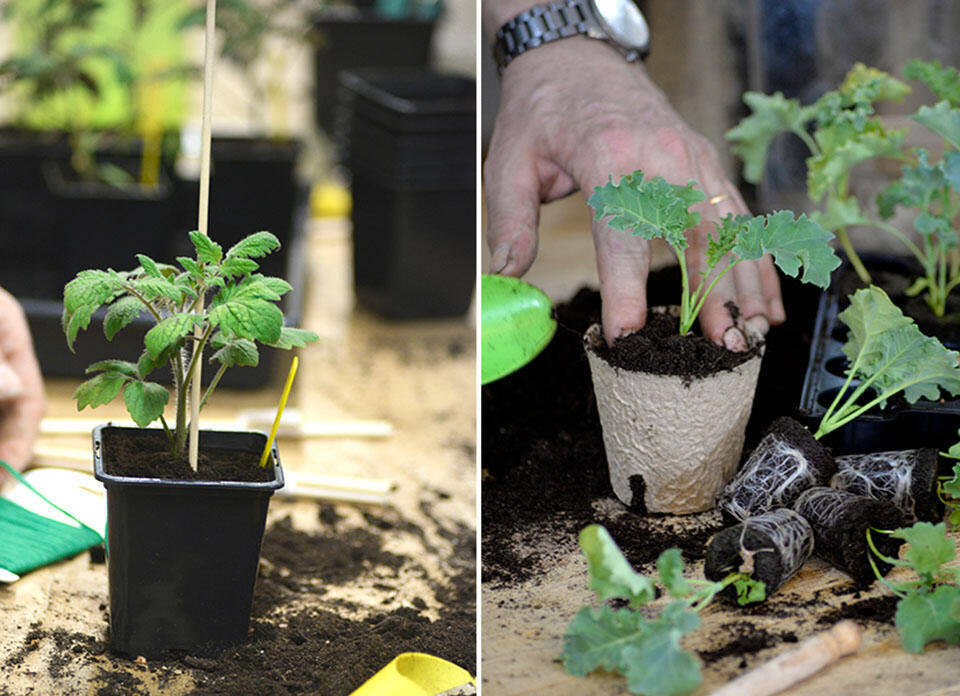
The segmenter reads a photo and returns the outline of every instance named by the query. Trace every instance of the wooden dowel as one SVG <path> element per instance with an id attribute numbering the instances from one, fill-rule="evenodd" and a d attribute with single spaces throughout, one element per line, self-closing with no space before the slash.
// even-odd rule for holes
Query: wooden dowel
<path id="1" fill-rule="evenodd" d="M 811 637 L 793 649 L 768 661 L 712 692 L 709 696 L 771 696 L 784 690 L 803 680 L 857 649 L 861 641 L 861 630 L 854 621 L 844 620 L 827 631 Z"/>

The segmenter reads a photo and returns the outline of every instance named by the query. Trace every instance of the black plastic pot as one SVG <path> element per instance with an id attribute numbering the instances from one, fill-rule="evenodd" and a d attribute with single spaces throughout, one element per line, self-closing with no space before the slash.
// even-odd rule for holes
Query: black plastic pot
<path id="1" fill-rule="evenodd" d="M 94 473 L 107 489 L 108 523 L 107 540 L 112 648 L 132 656 L 157 657 L 170 650 L 182 650 L 195 654 L 212 654 L 246 640 L 269 497 L 284 484 L 277 447 L 273 449 L 273 480 L 264 483 L 187 481 L 112 476 L 103 470 L 111 454 L 103 449 L 103 436 L 108 430 L 142 432 L 135 429 L 99 426 L 93 431 Z M 200 432 L 200 447 L 215 447 L 260 452 L 266 441 L 266 435 L 254 432 Z"/>
<path id="2" fill-rule="evenodd" d="M 354 276 L 357 299 L 362 305 L 384 316 L 401 319 L 458 316 L 470 308 L 475 280 L 475 218 L 476 214 L 475 149 L 475 81 L 423 70 L 370 70 L 346 71 L 341 76 L 341 100 L 345 125 L 337 133 L 353 177 Z M 430 142 L 439 137 L 442 145 Z"/>
<path id="3" fill-rule="evenodd" d="M 824 437 L 822 441 L 838 455 L 931 447 L 946 449 L 956 442 L 960 419 L 960 400 L 948 398 L 940 403 L 921 400 L 914 404 L 892 399 L 884 410 L 875 409 Z M 847 360 L 841 349 L 847 338 L 847 327 L 837 319 L 838 313 L 843 310 L 841 292 L 837 281 L 844 266 L 836 271 L 830 286 L 820 298 L 811 349 L 800 402 L 800 421 L 815 430 L 837 392 L 844 385 Z M 871 259 L 870 269 L 906 268 L 906 262 L 895 259 L 881 260 Z"/>
<path id="4" fill-rule="evenodd" d="M 425 66 L 429 63 L 435 19 L 385 19 L 370 8 L 351 8 L 348 12 L 325 11 L 314 15 L 313 24 L 315 43 L 314 55 L 315 77 L 315 112 L 317 124 L 328 133 L 334 130 L 338 75 L 343 70 L 371 67 L 412 67 Z"/>

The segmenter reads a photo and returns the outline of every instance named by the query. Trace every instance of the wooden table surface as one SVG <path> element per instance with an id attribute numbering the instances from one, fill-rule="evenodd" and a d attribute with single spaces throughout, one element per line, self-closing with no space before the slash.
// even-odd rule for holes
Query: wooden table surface
<path id="1" fill-rule="evenodd" d="M 381 439 L 333 438 L 278 442 L 284 467 L 292 471 L 387 479 L 397 484 L 390 503 L 398 514 L 423 529 L 423 536 L 397 534 L 384 542 L 388 550 L 414 558 L 426 569 L 426 577 L 413 577 L 398 596 L 386 596 L 376 588 L 376 577 L 362 577 L 349 586 L 331 587 L 322 600 L 335 610 L 346 599 L 371 611 L 389 611 L 418 597 L 426 598 L 429 615 L 436 586 L 454 572 L 447 561 L 453 545 L 442 529 L 476 525 L 476 397 L 474 313 L 459 318 L 403 322 L 382 320 L 353 306 L 350 236 L 342 223 L 313 226 L 309 234 L 309 274 L 303 326 L 318 332 L 322 340 L 300 351 L 301 365 L 288 408 L 297 407 L 310 420 L 379 419 L 393 425 L 393 435 Z M 90 563 L 87 553 L 27 574 L 20 581 L 0 589 L 0 695 L 97 693 L 97 678 L 100 668 L 137 670 L 137 666 L 105 656 L 88 659 L 80 669 L 54 677 L 48 666 L 57 646 L 46 639 L 18 665 L 5 665 L 6 658 L 22 647 L 33 622 L 40 622 L 47 633 L 59 630 L 104 636 L 106 629 L 103 607 L 107 600 L 106 565 Z M 217 390 L 204 412 L 212 419 L 230 419 L 240 408 L 276 408 L 289 361 L 282 359 L 267 388 L 249 391 Z M 121 418 L 126 415 L 120 402 L 78 414 L 70 396 L 80 380 L 47 380 L 48 417 Z M 291 516 L 294 526 L 308 532 L 318 524 L 317 502 L 272 499 L 269 520 Z M 136 671 L 152 693 L 185 693 L 193 687 L 187 677 L 169 679 L 161 689 L 152 675 Z M 89 436 L 41 437 L 39 445 L 90 449 Z M 345 528 L 365 524 L 360 506 L 337 504 Z M 427 515 L 420 504 L 429 491 L 432 506 Z"/>

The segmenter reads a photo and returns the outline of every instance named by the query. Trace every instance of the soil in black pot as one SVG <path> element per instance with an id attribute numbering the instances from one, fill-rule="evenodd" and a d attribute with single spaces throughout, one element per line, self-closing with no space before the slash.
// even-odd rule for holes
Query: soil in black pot
<path id="1" fill-rule="evenodd" d="M 903 526 L 903 515 L 892 503 L 864 497 L 827 487 L 815 487 L 807 490 L 794 502 L 793 509 L 805 517 L 814 530 L 816 554 L 848 574 L 860 585 L 869 585 L 876 578 L 870 563 L 871 552 L 868 546 L 866 536 L 867 530 L 891 530 Z M 879 551 L 889 557 L 897 558 L 902 541 L 885 534 L 874 532 L 871 537 Z M 889 564 L 874 556 L 873 560 L 881 574 L 885 575 L 891 568 Z"/>
<path id="2" fill-rule="evenodd" d="M 739 570 L 764 583 L 767 598 L 771 595 L 796 573 L 813 553 L 814 538 L 811 526 L 801 515 L 789 509 L 779 508 L 718 532 L 707 544 L 704 571 L 705 577 L 718 582 L 731 573 Z M 736 597 L 735 588 L 731 585 L 724 589 L 724 595 Z"/>
<path id="3" fill-rule="evenodd" d="M 155 430 L 134 431 L 128 430 L 121 431 L 105 430 L 103 436 L 104 462 L 106 473 L 118 476 L 207 481 L 272 481 L 274 476 L 273 467 L 259 467 L 260 453 L 233 449 L 201 448 L 198 457 L 198 469 L 195 473 L 190 466 L 186 453 L 179 461 L 172 458 L 166 438 L 162 432 Z"/>
<path id="4" fill-rule="evenodd" d="M 811 487 L 827 485 L 836 470 L 834 459 L 806 428 L 792 418 L 783 417 L 776 420 L 735 477 L 725 488 L 718 501 L 718 506 L 728 519 L 741 521 L 777 508 L 789 507 L 803 491 Z"/>
<path id="5" fill-rule="evenodd" d="M 637 331 L 616 339 L 611 347 L 604 342 L 595 347 L 595 352 L 609 364 L 630 371 L 662 375 L 672 375 L 690 378 L 701 378 L 723 371 L 730 370 L 758 354 L 760 348 L 756 346 L 745 352 L 735 352 L 714 343 L 697 332 L 683 336 L 679 335 L 679 319 L 664 313 L 649 312 L 646 325 Z M 739 310 L 730 302 L 729 310 L 734 320 L 739 317 Z"/>
<path id="6" fill-rule="evenodd" d="M 859 495 L 894 503 L 903 514 L 906 524 L 910 525 L 917 521 L 937 522 L 943 518 L 944 505 L 937 494 L 937 478 L 938 458 L 936 449 L 924 448 L 912 450 L 850 455 L 836 458 L 837 470 L 830 483 L 832 487 Z"/>

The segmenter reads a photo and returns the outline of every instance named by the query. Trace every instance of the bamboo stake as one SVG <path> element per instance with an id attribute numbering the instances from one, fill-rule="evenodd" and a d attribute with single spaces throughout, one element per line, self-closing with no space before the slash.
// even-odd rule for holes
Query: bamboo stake
<path id="1" fill-rule="evenodd" d="M 795 648 L 759 666 L 712 692 L 709 696 L 771 696 L 782 691 L 803 680 L 857 649 L 861 641 L 861 630 L 854 621 L 844 620 L 829 629 L 808 639 Z"/>
<path id="2" fill-rule="evenodd" d="M 211 143 L 211 128 L 215 33 L 216 0 L 207 0 L 204 51 L 204 68 L 201 137 L 201 160 L 198 229 L 199 233 L 208 236 L 208 225 Z M 186 375 L 191 384 L 189 448 L 189 464 L 195 472 L 198 466 L 199 418 L 199 405 L 202 398 L 202 355 L 198 355 L 194 361 L 193 375 Z M 202 329 L 198 324 L 194 331 L 195 342 L 194 351 L 201 350 Z M 202 295 L 198 300 L 196 312 L 202 314 L 204 301 Z"/>

